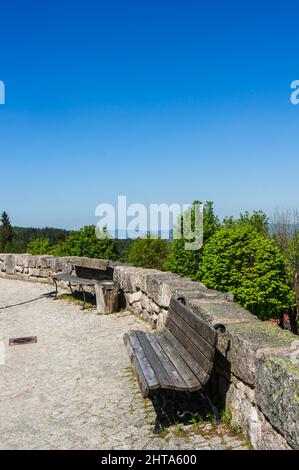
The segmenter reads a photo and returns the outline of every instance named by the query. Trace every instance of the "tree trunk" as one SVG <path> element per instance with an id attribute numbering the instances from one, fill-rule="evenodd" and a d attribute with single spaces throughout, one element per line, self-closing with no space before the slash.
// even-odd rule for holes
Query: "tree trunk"
<path id="1" fill-rule="evenodd" d="M 295 334 L 296 335 L 298 334 L 297 321 L 297 310 L 296 308 L 291 311 L 288 312 L 288 316 L 289 316 L 291 332 Z"/>
<path id="2" fill-rule="evenodd" d="M 95 288 L 97 305 L 97 312 L 101 314 L 106 314 L 113 313 L 117 311 L 118 296 L 118 285 L 113 281 L 101 281 L 95 284 Z"/>
<path id="3" fill-rule="evenodd" d="M 278 326 L 283 329 L 284 329 L 284 312 L 283 310 L 280 314 L 279 318 L 279 322 Z"/>

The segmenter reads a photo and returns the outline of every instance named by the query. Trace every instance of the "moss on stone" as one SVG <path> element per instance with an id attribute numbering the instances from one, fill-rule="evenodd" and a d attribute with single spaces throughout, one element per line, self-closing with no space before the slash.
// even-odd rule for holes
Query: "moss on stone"
<path id="1" fill-rule="evenodd" d="M 286 356 L 280 356 L 273 356 L 267 360 L 266 365 L 272 368 L 272 363 L 274 362 L 279 364 L 285 368 L 289 372 L 293 375 L 299 377 L 299 365 L 295 364 Z"/>
<path id="2" fill-rule="evenodd" d="M 290 347 L 292 343 L 296 337 L 291 333 L 285 330 L 280 329 L 277 325 L 267 322 L 257 321 L 259 322 L 250 322 L 246 323 L 229 325 L 228 327 L 229 331 L 232 335 L 236 334 L 245 340 L 253 344 L 258 348 L 271 348 Z"/>

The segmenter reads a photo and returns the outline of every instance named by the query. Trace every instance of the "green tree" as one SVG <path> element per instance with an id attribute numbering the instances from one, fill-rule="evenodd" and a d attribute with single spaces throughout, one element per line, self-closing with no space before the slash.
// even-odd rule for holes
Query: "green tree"
<path id="1" fill-rule="evenodd" d="M 236 301 L 242 306 L 261 318 L 279 317 L 280 313 L 294 304 L 294 296 L 292 290 L 286 285 L 286 272 L 282 255 L 272 239 L 265 236 L 249 224 L 236 226 L 224 227 L 217 231 L 205 246 L 203 252 L 203 258 L 199 272 L 200 279 L 207 287 L 222 291 L 233 293 Z"/>
<path id="2" fill-rule="evenodd" d="M 129 248 L 127 255 L 128 261 L 132 263 L 136 267 L 140 267 L 157 269 L 162 270 L 165 261 L 169 253 L 170 249 L 169 243 L 167 240 L 159 238 L 150 238 L 148 235 L 147 237 L 138 239 L 133 242 Z"/>
<path id="3" fill-rule="evenodd" d="M 52 246 L 49 239 L 45 238 L 40 238 L 38 239 L 33 240 L 28 244 L 27 248 L 27 252 L 33 255 L 48 255 L 52 254 Z"/>
<path id="4" fill-rule="evenodd" d="M 226 227 L 241 226 L 248 225 L 256 230 L 260 233 L 264 235 L 269 235 L 269 218 L 264 212 L 259 210 L 260 211 L 254 211 L 251 215 L 247 210 L 245 213 L 241 213 L 238 219 L 233 218 L 235 217 L 230 216 L 223 219 L 222 226 Z"/>
<path id="5" fill-rule="evenodd" d="M 8 214 L 4 211 L 1 215 L 1 222 L 2 224 L 0 228 L 0 248 L 2 252 L 6 252 L 11 250 L 12 243 L 13 239 L 13 228 L 12 228 Z"/>
<path id="6" fill-rule="evenodd" d="M 171 245 L 171 251 L 165 262 L 164 267 L 167 270 L 195 280 L 198 280 L 198 271 L 202 256 L 202 248 L 199 250 L 186 250 L 185 246 L 188 241 L 182 236 L 182 237 L 173 241 Z M 218 229 L 220 224 L 217 216 L 215 215 L 212 201 L 207 201 L 203 207 L 203 240 L 204 245 Z M 191 210 L 191 224 L 193 230 L 194 228 L 194 205 L 199 202 L 194 200 Z M 180 216 L 176 229 L 181 231 L 182 235 L 182 224 L 183 217 Z"/>
<path id="7" fill-rule="evenodd" d="M 57 244 L 51 249 L 51 254 L 58 256 L 84 256 L 92 258 L 98 258 L 114 260 L 119 259 L 118 246 L 117 241 L 111 238 L 108 233 L 104 231 L 101 238 L 98 238 L 95 230 L 95 226 L 91 225 L 92 226 L 86 226 L 77 231 L 74 231 L 69 234 L 64 241 Z"/>
<path id="8" fill-rule="evenodd" d="M 281 211 L 276 209 L 271 219 L 271 234 L 282 254 L 284 258 L 288 279 L 288 283 L 294 291 L 296 299 L 296 308 L 292 309 L 288 311 L 292 333 L 298 333 L 299 304 L 299 213 L 297 209 L 291 210 L 285 210 Z M 283 316 L 281 322 L 283 327 Z"/>

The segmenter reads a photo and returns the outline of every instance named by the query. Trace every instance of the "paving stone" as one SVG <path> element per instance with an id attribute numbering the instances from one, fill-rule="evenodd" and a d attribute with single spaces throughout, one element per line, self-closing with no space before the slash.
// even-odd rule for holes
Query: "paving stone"
<path id="1" fill-rule="evenodd" d="M 177 427 L 169 427 L 166 437 L 155 437 L 152 432 L 155 414 L 151 401 L 142 399 L 136 379 L 130 367 L 129 359 L 122 340 L 122 335 L 130 329 L 148 330 L 151 326 L 132 314 L 119 314 L 100 316 L 93 311 L 82 312 L 79 306 L 61 299 L 56 301 L 44 295 L 54 290 L 49 285 L 0 279 L 0 333 L 6 346 L 10 337 L 37 335 L 38 340 L 36 344 L 9 347 L 5 348 L 5 363 L 0 366 L 0 449 L 151 449 L 155 450 L 178 449 L 244 448 L 243 440 L 229 439 L 229 431 L 221 430 L 226 441 L 223 445 L 212 425 L 208 424 L 203 425 L 203 434 L 208 431 L 209 437 L 194 432 L 193 426 L 183 426 L 185 432 L 182 437 L 176 437 Z"/>

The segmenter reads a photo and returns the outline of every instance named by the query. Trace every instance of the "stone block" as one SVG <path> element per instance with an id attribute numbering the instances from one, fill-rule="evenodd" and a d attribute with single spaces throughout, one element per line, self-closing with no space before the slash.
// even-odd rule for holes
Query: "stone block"
<path id="1" fill-rule="evenodd" d="M 293 334 L 281 329 L 270 322 L 263 322 L 258 320 L 246 323 L 227 324 L 227 330 L 225 334 L 219 334 L 217 345 L 218 353 L 217 357 L 221 363 L 221 357 L 225 362 L 231 373 L 241 379 L 247 384 L 254 385 L 255 381 L 256 363 L 258 353 L 263 349 L 271 351 L 274 348 L 282 348 L 287 349 L 291 347 L 295 337 Z"/>
<path id="2" fill-rule="evenodd" d="M 136 302 L 140 302 L 142 300 L 143 296 L 142 292 L 141 291 L 137 291 L 127 295 L 129 304 L 132 304 Z"/>
<path id="3" fill-rule="evenodd" d="M 263 413 L 275 428 L 280 430 L 286 439 L 293 448 L 299 449 L 299 358 L 298 341 L 297 344 L 297 350 L 294 354 L 266 355 L 262 355 L 257 359 L 255 391 L 256 391 L 256 402 Z"/>
<path id="4" fill-rule="evenodd" d="M 232 423 L 238 427 L 250 441 L 254 449 L 259 450 L 289 450 L 291 448 L 285 438 L 273 428 L 269 422 L 265 418 L 254 402 L 254 391 L 249 387 L 243 384 L 242 382 L 234 381 L 230 386 L 226 396 L 226 409 L 230 410 L 232 414 Z"/>
<path id="5" fill-rule="evenodd" d="M 129 306 L 130 310 L 132 310 L 135 314 L 139 315 L 141 314 L 143 310 L 142 307 L 141 302 L 134 302 L 133 304 Z"/>
<path id="6" fill-rule="evenodd" d="M 225 324 L 245 322 L 254 322 L 259 321 L 258 318 L 237 304 L 222 299 L 212 294 L 211 297 L 208 293 L 205 297 L 199 298 L 186 297 L 186 305 L 192 310 L 197 313 L 206 321 L 212 323 L 221 323 Z M 213 292 L 212 290 L 207 292 Z"/>
<path id="7" fill-rule="evenodd" d="M 158 274 L 149 274 L 146 279 L 146 293 L 155 303 L 161 307 L 168 307 L 170 302 L 171 297 L 175 289 L 175 283 L 179 277 L 175 274 L 158 272 Z"/>
<path id="8" fill-rule="evenodd" d="M 28 264 L 29 268 L 35 268 L 37 264 L 37 261 L 38 257 L 34 255 L 29 255 L 28 260 Z"/>
<path id="9" fill-rule="evenodd" d="M 16 255 L 10 254 L 8 255 L 7 256 L 5 261 L 6 263 L 6 274 L 13 275 L 15 274 L 16 270 Z"/>

